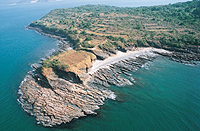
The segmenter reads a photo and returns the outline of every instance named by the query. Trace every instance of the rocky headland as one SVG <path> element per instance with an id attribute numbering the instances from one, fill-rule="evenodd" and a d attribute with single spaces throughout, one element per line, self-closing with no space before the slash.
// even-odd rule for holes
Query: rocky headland
<path id="1" fill-rule="evenodd" d="M 98 58 L 93 54 L 88 52 L 82 51 L 77 51 L 71 50 L 55 55 L 48 59 L 48 63 L 55 60 L 61 62 L 59 67 L 45 67 L 44 61 L 41 67 L 34 66 L 34 71 L 30 71 L 21 84 L 18 91 L 19 95 L 19 101 L 23 109 L 28 113 L 32 115 L 36 118 L 37 124 L 41 124 L 46 127 L 51 127 L 67 123 L 74 119 L 86 116 L 89 114 L 96 114 L 95 110 L 99 109 L 106 99 L 110 99 L 115 100 L 116 96 L 114 92 L 108 88 L 111 85 L 122 86 L 134 84 L 122 75 L 130 76 L 129 71 L 135 71 L 140 68 L 144 67 L 145 64 L 149 62 L 154 60 L 157 56 L 164 56 L 173 60 L 180 62 L 185 61 L 183 62 L 194 63 L 194 60 L 199 60 L 199 57 L 195 59 L 192 58 L 192 55 L 188 55 L 188 57 L 179 53 L 173 53 L 162 49 L 158 49 L 150 47 L 148 48 L 141 48 L 133 49 L 125 53 L 119 51 L 108 58 L 103 60 L 95 60 Z M 67 64 L 70 66 L 66 68 L 62 68 L 62 66 Z M 63 60 L 64 55 L 67 61 Z M 84 55 L 83 59 L 80 57 Z M 68 61 L 72 59 L 71 63 Z"/>
<path id="2" fill-rule="evenodd" d="M 127 48 L 125 52 L 117 51 L 113 53 L 106 51 L 97 50 L 93 51 L 92 50 L 88 51 L 82 50 L 76 51 L 68 48 L 73 46 L 60 36 L 47 33 L 38 28 L 33 28 L 29 27 L 29 29 L 35 29 L 44 35 L 55 38 L 61 41 L 58 51 L 54 52 L 52 56 L 47 59 L 42 59 L 42 66 L 33 65 L 34 70 L 29 72 L 20 85 L 18 92 L 19 96 L 18 100 L 24 110 L 36 118 L 37 124 L 40 124 L 46 127 L 51 127 L 67 123 L 75 119 L 86 116 L 89 114 L 96 114 L 95 110 L 99 109 L 101 105 L 103 105 L 106 99 L 110 99 L 115 100 L 116 96 L 114 92 L 109 89 L 109 85 L 124 86 L 134 84 L 122 75 L 130 76 L 129 71 L 135 71 L 140 68 L 144 67 L 144 65 L 159 56 L 163 56 L 172 60 L 188 64 L 197 64 L 196 61 L 200 61 L 200 56 L 195 53 L 173 52 L 162 49 L 158 49 L 150 47 L 142 48 Z"/>
<path id="3" fill-rule="evenodd" d="M 194 60 L 191 55 L 187 57 L 161 49 L 149 47 L 150 48 L 135 48 L 125 53 L 119 51 L 108 58 L 103 60 L 96 60 L 98 57 L 91 53 L 83 51 L 78 51 L 70 50 L 52 56 L 48 59 L 43 61 L 41 66 L 31 66 L 35 69 L 29 72 L 20 85 L 18 93 L 19 95 L 18 101 L 19 101 L 22 107 L 27 113 L 32 115 L 36 118 L 37 124 L 41 124 L 46 127 L 51 127 L 67 123 L 74 119 L 86 116 L 89 114 L 96 114 L 95 110 L 99 109 L 106 99 L 110 99 L 115 100 L 116 96 L 114 92 L 109 89 L 110 85 L 122 86 L 134 84 L 122 75 L 130 76 L 129 71 L 135 71 L 140 68 L 144 67 L 145 64 L 149 62 L 154 60 L 157 56 L 164 56 L 171 59 L 175 60 L 179 62 L 183 60 L 189 62 L 191 57 L 192 60 Z M 53 65 L 47 65 L 52 62 L 56 62 L 54 61 L 58 62 Z M 62 68 L 67 65 L 69 65 L 65 68 Z"/>
<path id="4" fill-rule="evenodd" d="M 51 127 L 67 123 L 75 119 L 86 116 L 89 114 L 96 114 L 96 110 L 100 108 L 104 103 L 106 99 L 110 99 L 115 100 L 116 96 L 114 92 L 110 89 L 110 85 L 120 86 L 131 85 L 134 80 L 128 80 L 125 76 L 130 76 L 129 72 L 146 66 L 144 65 L 160 56 L 165 57 L 171 60 L 183 63 L 196 65 L 200 61 L 199 32 L 196 28 L 199 24 L 192 24 L 187 21 L 183 24 L 180 24 L 183 20 L 174 16 L 175 22 L 171 24 L 166 16 L 161 14 L 152 9 L 148 10 L 148 7 L 134 8 L 124 8 L 99 5 L 87 5 L 84 6 L 66 9 L 57 9 L 50 12 L 39 20 L 33 22 L 26 28 L 35 30 L 44 35 L 60 40 L 59 49 L 50 56 L 41 59 L 41 65 L 33 64 L 34 70 L 29 72 L 21 83 L 18 92 L 19 96 L 18 100 L 24 111 L 36 118 L 37 123 L 47 127 Z M 158 8 L 167 8 L 168 11 L 177 12 L 169 4 L 169 7 L 161 6 Z M 197 17 L 190 13 L 193 19 L 198 21 Z M 193 11 L 196 10 L 196 7 L 191 6 Z M 150 14 L 158 14 L 153 16 Z M 184 6 L 183 8 L 190 9 Z"/>
<path id="5" fill-rule="evenodd" d="M 25 111 L 35 117 L 38 124 L 42 124 L 43 126 L 50 127 L 70 122 L 71 120 L 80 118 L 89 114 L 96 114 L 95 110 L 99 109 L 106 99 L 111 99 L 115 100 L 116 96 L 109 88 L 110 85 L 122 86 L 134 84 L 123 76 L 122 78 L 122 74 L 127 76 L 131 75 L 127 72 L 131 71 L 135 71 L 138 69 L 143 67 L 146 63 L 155 59 L 158 55 L 154 53 L 155 51 L 161 53 L 166 53 L 170 54 L 170 52 L 161 49 L 149 48 L 139 48 L 139 49 L 125 53 L 119 52 L 109 58 L 104 60 L 100 60 L 102 63 L 99 64 L 99 61 L 95 61 L 96 57 L 92 54 L 85 55 L 89 52 L 81 51 L 77 52 L 73 50 L 66 52 L 61 53 L 52 57 L 49 61 L 56 58 L 62 62 L 65 61 L 60 59 L 63 54 L 69 59 L 73 56 L 73 63 L 76 57 L 72 55 L 76 54 L 78 57 L 79 55 L 76 65 L 72 66 L 72 63 L 69 68 L 64 69 L 56 67 L 44 67 L 44 63 L 42 67 L 34 67 L 35 69 L 29 72 L 22 82 L 19 88 L 19 98 L 18 100 Z M 80 58 L 83 54 L 86 57 Z"/>
<path id="6" fill-rule="evenodd" d="M 113 64 L 109 64 L 105 63 L 103 64 L 109 66 L 103 68 L 99 67 L 99 69 L 93 73 L 86 71 L 86 68 L 91 68 L 91 64 L 89 67 L 85 66 L 76 70 L 74 68 L 65 70 L 54 68 L 35 67 L 34 71 L 30 71 L 21 84 L 19 88 L 19 101 L 23 109 L 28 113 L 35 116 L 37 123 L 49 127 L 69 122 L 74 119 L 85 116 L 89 114 L 96 114 L 95 111 L 101 107 L 99 106 L 104 104 L 105 99 L 115 99 L 116 95 L 108 88 L 110 84 L 111 85 L 123 86 L 129 84 L 133 84 L 127 79 L 121 77 L 121 73 L 122 74 L 128 75 L 127 71 L 133 71 L 138 69 L 142 67 L 146 62 L 151 61 L 155 58 L 155 55 L 150 55 L 144 52 L 137 56 L 128 56 L 131 57 L 125 60 L 119 61 L 114 60 Z M 90 62 L 95 60 L 91 57 L 90 57 Z M 85 61 L 80 64 L 86 64 Z"/>

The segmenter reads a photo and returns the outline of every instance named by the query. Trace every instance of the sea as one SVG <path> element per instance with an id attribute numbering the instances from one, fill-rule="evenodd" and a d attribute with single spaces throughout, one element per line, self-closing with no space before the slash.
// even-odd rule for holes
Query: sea
<path id="1" fill-rule="evenodd" d="M 158 57 L 152 62 L 150 62 L 140 69 L 135 72 L 130 72 L 132 76 L 126 77 L 130 80 L 134 80 L 132 85 L 122 87 L 112 86 L 109 89 L 113 90 L 117 96 L 117 101 L 106 100 L 104 105 L 97 111 L 98 115 L 93 115 L 81 118 L 63 126 L 55 128 L 47 128 L 36 124 L 35 118 L 24 112 L 17 100 L 18 96 L 18 88 L 28 71 L 32 70 L 31 64 L 35 63 L 39 63 L 40 59 L 49 55 L 58 48 L 58 40 L 44 36 L 32 30 L 27 30 L 26 26 L 35 20 L 39 19 L 53 9 L 58 8 L 66 8 L 89 4 L 102 4 L 118 6 L 131 6 L 135 7 L 140 6 L 150 6 L 154 5 L 172 3 L 177 2 L 174 0 L 167 0 L 161 1 L 153 0 L 149 1 L 119 0 L 102 1 L 98 0 L 94 1 L 90 0 L 78 0 L 74 1 L 60 1 L 56 2 L 14 5 L 0 5 L 0 131 L 74 131 L 200 131 L 200 65 L 193 66 L 175 62 L 162 57 Z"/>

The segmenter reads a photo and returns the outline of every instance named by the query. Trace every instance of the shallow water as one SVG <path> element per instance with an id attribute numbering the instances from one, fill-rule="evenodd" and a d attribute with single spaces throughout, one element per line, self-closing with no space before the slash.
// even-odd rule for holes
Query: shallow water
<path id="1" fill-rule="evenodd" d="M 61 2 L 56 4 L 50 3 L 32 4 L 12 6 L 0 6 L 0 56 L 1 60 L 0 69 L 0 131 L 20 130 L 19 131 L 25 130 L 29 131 L 42 130 L 97 130 L 101 131 L 120 130 L 170 130 L 200 130 L 200 66 L 188 66 L 161 58 L 156 59 L 156 61 L 149 64 L 149 66 L 145 69 L 140 69 L 136 72 L 132 72 L 132 76 L 136 82 L 133 86 L 121 87 L 111 87 L 112 90 L 115 91 L 118 96 L 118 101 L 107 100 L 105 105 L 98 111 L 99 115 L 86 117 L 72 122 L 71 124 L 67 124 L 65 128 L 64 127 L 55 129 L 49 128 L 45 128 L 36 124 L 35 120 L 23 111 L 17 101 L 17 89 L 27 72 L 31 70 L 30 64 L 39 62 L 40 58 L 51 53 L 53 49 L 57 48 L 58 41 L 39 34 L 32 30 L 26 30 L 25 26 L 29 24 L 32 21 L 40 18 L 54 8 L 79 6 L 78 5 L 84 4 L 77 1 L 73 3 L 65 3 Z M 115 2 L 110 2 L 109 5 Z M 127 2 L 123 4 L 126 6 Z"/>

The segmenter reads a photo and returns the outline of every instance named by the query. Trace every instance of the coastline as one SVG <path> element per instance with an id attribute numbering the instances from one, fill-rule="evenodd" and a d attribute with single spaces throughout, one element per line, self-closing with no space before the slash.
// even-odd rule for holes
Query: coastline
<path id="1" fill-rule="evenodd" d="M 153 56 L 157 55 L 153 52 L 165 53 L 169 53 L 167 54 L 173 53 L 171 52 L 163 49 L 159 49 L 151 47 L 139 47 L 141 48 L 136 48 L 130 51 L 128 51 L 124 53 L 125 52 L 118 51 L 116 55 L 111 56 L 108 58 L 104 60 L 96 60 L 93 64 L 92 68 L 90 69 L 88 73 L 91 74 L 92 74 L 101 68 L 104 68 L 110 65 L 120 61 L 123 60 L 136 57 L 143 55 Z"/>
<path id="2" fill-rule="evenodd" d="M 57 39 L 59 42 L 58 46 L 58 50 L 55 50 L 55 52 L 53 52 L 51 56 L 55 55 L 62 52 L 69 50 L 73 50 L 73 47 L 71 43 L 70 44 L 70 40 L 69 42 L 66 38 L 63 38 L 60 36 L 46 33 L 41 29 L 37 27 L 32 27 L 29 25 L 25 27 L 27 28 L 25 29 L 33 30 L 42 35 L 47 36 L 51 38 Z"/>
<path id="3" fill-rule="evenodd" d="M 129 76 L 129 71 L 135 71 L 140 68 L 143 68 L 146 63 L 154 60 L 158 56 L 163 56 L 175 61 L 181 58 L 178 62 L 182 62 L 182 57 L 189 58 L 188 60 L 192 59 L 192 57 L 188 57 L 184 54 L 177 53 L 175 52 L 171 52 L 163 49 L 159 49 L 151 47 L 142 47 L 140 48 L 134 48 L 131 50 L 129 50 L 125 53 L 118 50 L 116 55 L 112 55 L 104 60 L 95 60 L 92 64 L 92 66 L 86 74 L 88 78 L 82 83 L 74 83 L 73 81 L 69 81 L 61 75 L 66 74 L 63 72 L 60 73 L 52 71 L 53 75 L 50 79 L 42 74 L 40 67 L 36 66 L 33 71 L 28 72 L 28 74 L 20 84 L 18 92 L 19 96 L 18 101 L 26 112 L 36 117 L 37 124 L 40 124 L 46 127 L 51 127 L 67 123 L 75 119 L 86 116 L 90 114 L 96 114 L 95 110 L 100 109 L 100 106 L 103 105 L 106 99 L 110 99 L 115 100 L 116 96 L 114 92 L 109 89 L 110 85 L 123 86 L 128 85 L 132 85 L 134 80 L 129 81 L 121 75 Z M 62 46 L 59 46 L 59 50 L 52 54 L 52 56 L 70 49 L 71 45 L 65 41 L 65 39 L 60 36 L 44 33 L 41 29 L 37 28 L 27 27 L 29 29 L 33 29 L 40 33 L 40 34 L 55 38 L 61 41 Z M 71 77 L 76 80 L 76 77 L 71 73 L 65 77 Z"/>
<path id="4" fill-rule="evenodd" d="M 93 70 L 93 74 L 87 75 L 89 76 L 87 80 L 85 80 L 83 84 L 76 83 L 72 83 L 60 77 L 55 77 L 50 79 L 46 78 L 42 75 L 40 71 L 40 67 L 36 67 L 33 71 L 28 72 L 28 74 L 20 84 L 18 92 L 19 96 L 18 101 L 21 105 L 24 110 L 29 114 L 36 117 L 37 124 L 41 124 L 46 127 L 51 127 L 67 123 L 75 119 L 86 116 L 90 114 L 96 114 L 95 110 L 100 109 L 100 106 L 103 105 L 106 99 L 110 99 L 115 100 L 116 96 L 115 93 L 108 88 L 110 85 L 123 86 L 133 84 L 127 79 L 123 78 L 120 74 L 128 75 L 128 70 L 137 70 L 138 68 L 142 68 L 145 63 L 154 59 L 155 55 L 156 54 L 152 52 L 153 48 L 139 48 L 135 51 L 131 51 L 126 53 L 118 52 L 118 54 L 106 59 L 102 61 L 104 65 L 109 66 L 109 69 L 105 69 L 104 66 L 98 66 L 98 68 L 95 67 L 98 63 L 98 59 L 92 64 L 96 69 L 90 69 Z M 119 62 L 123 61 L 126 60 L 126 64 L 120 65 L 119 66 Z M 117 71 L 117 68 L 121 69 L 121 72 Z M 130 68 L 126 69 L 127 64 Z M 53 74 L 55 76 L 58 74 Z"/>
<path id="5" fill-rule="evenodd" d="M 61 3 L 54 5 L 54 3 L 45 3 L 29 5 L 5 6 L 1 6 L 1 28 L 1 56 L 1 88 L 1 131 L 13 131 L 17 130 L 22 131 L 26 130 L 31 131 L 60 131 L 89 131 L 87 130 L 100 131 L 120 131 L 154 130 L 163 131 L 168 129 L 175 130 L 199 130 L 200 128 L 200 75 L 200 65 L 189 65 L 169 60 L 168 58 L 160 56 L 156 57 L 156 59 L 145 64 L 143 68 L 133 71 L 127 72 L 131 75 L 129 76 L 122 75 L 134 84 L 120 87 L 113 85 L 107 88 L 112 90 L 116 96 L 115 100 L 110 99 L 106 99 L 99 109 L 95 111 L 98 114 L 93 114 L 75 119 L 68 123 L 51 127 L 45 127 L 41 124 L 37 124 L 36 117 L 26 112 L 18 101 L 18 89 L 22 81 L 29 71 L 36 70 L 29 65 L 34 63 L 38 64 L 52 56 L 52 52 L 58 51 L 59 40 L 45 36 L 34 30 L 26 29 L 26 27 L 30 22 L 41 19 L 43 16 L 47 15 L 50 10 L 54 8 L 66 8 L 77 7 L 82 4 L 75 1 L 68 1 L 69 4 L 65 5 Z M 137 29 L 135 37 L 137 37 L 141 31 Z M 127 4 L 123 1 L 119 1 L 118 5 Z M 154 31 L 149 31 L 147 37 L 154 33 Z M 142 25 L 147 23 L 139 21 L 136 22 Z M 163 21 L 157 21 L 159 19 L 155 19 L 161 26 Z M 113 28 L 107 24 L 109 23 L 103 20 L 107 26 Z M 176 29 L 174 34 L 176 35 L 179 28 Z M 164 32 L 158 32 L 162 35 L 166 33 Z M 169 26 L 174 23 L 168 22 Z M 104 1 L 104 5 L 109 1 Z M 115 4 L 118 2 L 116 1 L 111 3 Z M 133 27 L 138 25 L 133 23 Z M 131 19 L 125 19 L 127 22 Z M 193 30 L 189 28 L 188 32 Z M 195 31 L 200 28 L 194 28 Z M 129 34 L 130 32 L 126 31 L 125 33 Z M 140 4 L 144 4 L 141 0 Z M 128 30 L 132 31 L 132 27 Z M 166 34 L 170 34 L 167 30 Z M 200 31 L 198 31 L 199 37 L 200 35 Z M 125 22 L 121 24 L 127 24 Z"/>
<path id="6" fill-rule="evenodd" d="M 196 65 L 199 63 L 196 61 L 200 61 L 200 55 L 199 53 L 195 53 L 193 52 L 187 53 L 183 51 L 176 51 L 168 50 L 163 48 L 149 47 L 141 47 L 135 48 L 133 47 L 132 49 L 128 48 L 126 52 L 127 53 L 129 54 L 132 50 L 135 51 L 139 50 L 143 48 L 150 48 L 154 49 L 151 51 L 154 52 L 154 53 L 165 57 L 173 61 L 174 61 L 186 64 Z M 68 40 L 68 38 L 64 38 L 58 34 L 52 34 L 52 32 L 47 33 L 43 31 L 43 30 L 38 27 L 33 27 L 29 25 L 25 28 L 34 30 L 42 35 L 48 36 L 49 37 L 54 38 L 60 41 L 58 46 L 58 50 L 56 50 L 49 56 L 53 56 L 59 53 L 69 50 L 74 50 L 73 44 L 72 41 Z M 100 61 L 106 59 L 106 57 L 103 59 L 96 60 L 95 64 L 94 65 L 96 69 L 97 67 L 95 66 L 100 66 L 98 65 L 102 62 Z M 126 53 L 123 52 L 118 50 L 118 51 L 116 52 L 121 53 L 117 55 L 117 56 L 121 54 L 121 55 Z M 107 58 L 114 57 L 112 56 L 116 57 L 116 53 L 112 55 Z M 94 72 L 94 71 L 90 71 L 90 73 Z M 95 68 L 93 66 L 93 68 L 92 70 Z M 109 58 L 108 60 L 105 61 L 109 61 Z M 96 53 L 95 55 L 97 55 Z M 110 63 L 112 63 L 111 61 Z M 97 63 L 99 64 L 96 64 Z"/>

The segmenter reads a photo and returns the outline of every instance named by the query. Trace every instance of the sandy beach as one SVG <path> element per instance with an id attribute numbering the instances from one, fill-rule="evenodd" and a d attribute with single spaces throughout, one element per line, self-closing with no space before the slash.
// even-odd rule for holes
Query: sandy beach
<path id="1" fill-rule="evenodd" d="M 127 51 L 126 53 L 119 51 L 118 50 L 117 54 L 110 57 L 104 60 L 96 60 L 93 64 L 92 68 L 90 69 L 88 73 L 91 74 L 92 74 L 98 70 L 98 69 L 107 67 L 109 65 L 125 59 L 137 57 L 142 55 L 146 55 L 153 56 L 157 54 L 153 53 L 154 51 L 162 53 L 170 53 L 169 51 L 162 49 L 160 49 L 149 47 L 145 48 L 137 48 L 133 51 Z"/>

